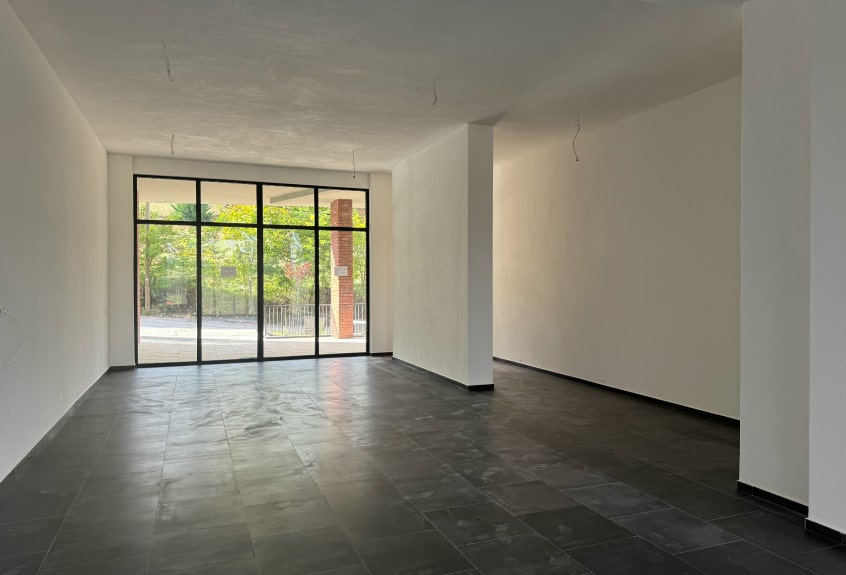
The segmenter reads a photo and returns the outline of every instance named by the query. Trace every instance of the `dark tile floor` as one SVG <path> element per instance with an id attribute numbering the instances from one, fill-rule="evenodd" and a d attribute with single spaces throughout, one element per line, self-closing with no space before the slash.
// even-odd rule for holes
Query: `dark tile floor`
<path id="1" fill-rule="evenodd" d="M 832 542 L 804 534 L 800 517 L 735 495 L 738 455 L 738 430 L 686 413 L 504 364 L 495 364 L 496 392 L 472 395 L 383 358 L 347 358 L 270 363 L 148 369 L 110 374 L 96 387 L 50 445 L 0 486 L 0 575 L 297 574 L 347 575 L 416 574 L 812 574 L 846 574 L 846 551 Z"/>

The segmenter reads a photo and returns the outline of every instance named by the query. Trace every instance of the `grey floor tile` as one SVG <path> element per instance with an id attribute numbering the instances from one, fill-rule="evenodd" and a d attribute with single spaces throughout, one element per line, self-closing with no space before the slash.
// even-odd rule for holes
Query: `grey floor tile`
<path id="1" fill-rule="evenodd" d="M 773 554 L 757 546 L 745 541 L 741 541 L 720 546 L 708 548 L 678 555 L 679 558 L 695 567 L 707 575 L 811 575 L 811 572 L 794 563 Z"/>
<path id="2" fill-rule="evenodd" d="M 208 528 L 244 523 L 246 518 L 239 494 L 229 494 L 216 497 L 178 501 L 163 502 L 159 505 L 156 520 L 155 530 L 156 534 Z"/>
<path id="3" fill-rule="evenodd" d="M 577 561 L 586 567 L 595 575 L 701 575 L 698 570 L 638 537 L 634 538 L 624 539 L 571 550 L 569 552 Z"/>
<path id="4" fill-rule="evenodd" d="M 398 487 L 415 506 L 422 511 L 430 511 L 487 501 L 487 496 L 458 474 L 451 474 L 440 478 L 408 483 L 398 483 Z"/>
<path id="5" fill-rule="evenodd" d="M 430 512 L 424 515 L 455 545 L 461 545 L 485 541 L 491 539 L 509 537 L 527 532 L 529 528 L 513 515 L 492 501 Z"/>
<path id="6" fill-rule="evenodd" d="M 573 462 L 563 462 L 552 466 L 527 469 L 534 477 L 543 481 L 552 487 L 559 489 L 578 488 L 615 482 L 612 478 L 586 466 Z"/>
<path id="7" fill-rule="evenodd" d="M 448 463 L 452 468 L 470 482 L 479 487 L 505 484 L 531 480 L 530 476 L 515 466 L 496 456 L 489 456 L 477 461 L 468 459 L 461 463 L 453 464 Z"/>
<path id="8" fill-rule="evenodd" d="M 616 518 L 615 522 L 667 552 L 674 554 L 738 541 L 738 537 L 719 528 L 676 509 L 662 510 L 631 515 Z"/>
<path id="9" fill-rule="evenodd" d="M 150 570 L 150 574 L 178 573 L 185 571 L 204 572 L 209 569 L 251 560 L 254 556 L 252 543 L 246 525 L 238 524 L 221 527 L 156 535 L 153 543 Z"/>
<path id="10" fill-rule="evenodd" d="M 471 565 L 442 535 L 434 531 L 403 535 L 359 543 L 356 546 L 372 575 L 392 575 L 400 573 L 424 573 L 433 575 L 457 573 L 469 569 Z"/>
<path id="11" fill-rule="evenodd" d="M 579 505 L 577 501 L 539 480 L 530 481 L 491 487 L 484 490 L 485 493 L 513 513 L 519 515 L 554 509 Z"/>
<path id="12" fill-rule="evenodd" d="M 668 508 L 667 504 L 633 488 L 625 483 L 613 483 L 604 485 L 571 489 L 566 490 L 566 494 L 597 512 L 608 517 L 613 517 Z"/>
<path id="13" fill-rule="evenodd" d="M 342 530 L 336 527 L 328 527 L 320 529 L 277 535 L 260 538 L 255 541 L 255 550 L 258 564 L 262 575 L 296 575 L 316 573 L 332 569 L 360 566 L 361 562 L 355 549 Z"/>
<path id="14" fill-rule="evenodd" d="M 548 539 L 561 549 L 566 549 L 591 545 L 632 536 L 631 532 L 620 526 L 609 519 L 583 506 L 577 506 L 523 515 L 521 519 L 533 529 Z"/>
<path id="15" fill-rule="evenodd" d="M 46 553 L 37 553 L 31 554 L 4 557 L 0 557 L 0 575 L 36 575 Z"/>
<path id="16" fill-rule="evenodd" d="M 373 465 L 363 457 L 349 457 L 345 458 L 316 461 L 310 464 L 306 468 L 316 483 L 322 485 L 332 483 L 340 483 L 364 479 L 385 479 L 384 475 Z"/>
<path id="17" fill-rule="evenodd" d="M 832 546 L 832 541 L 811 534 L 805 531 L 802 521 L 796 521 L 765 511 L 758 512 L 712 521 L 715 525 L 776 554 L 784 556 L 796 555 Z"/>
<path id="18" fill-rule="evenodd" d="M 525 534 L 517 536 L 463 546 L 459 549 L 477 568 L 483 575 L 586 575 L 590 572 L 566 553 L 559 550 L 537 534 Z"/>
<path id="19" fill-rule="evenodd" d="M 544 464 L 558 464 L 564 460 L 561 454 L 544 446 L 538 445 L 529 445 L 527 446 L 512 447 L 493 451 L 498 455 L 510 463 L 519 467 L 529 467 Z"/>
<path id="20" fill-rule="evenodd" d="M 137 556 L 102 562 L 90 563 L 51 570 L 43 569 L 39 572 L 43 575 L 146 575 L 149 563 L 149 553 L 145 553 Z"/>
<path id="21" fill-rule="evenodd" d="M 189 473 L 182 476 L 161 479 L 160 502 L 169 502 L 211 498 L 237 494 L 238 490 L 234 471 L 217 471 L 215 472 L 207 472 Z"/>
<path id="22" fill-rule="evenodd" d="M 791 561 L 819 575 L 838 575 L 846 573 L 846 546 L 842 545 L 832 547 L 803 554 L 789 557 Z"/>
<path id="23" fill-rule="evenodd" d="M 337 525 L 338 519 L 321 494 L 316 493 L 280 493 L 276 499 L 267 503 L 245 507 L 245 514 L 248 527 L 253 540 L 270 535 L 282 534 L 305 530 L 310 530 Z"/>
<path id="24" fill-rule="evenodd" d="M 65 514 L 85 481 L 85 473 L 81 471 L 69 471 L 49 474 L 40 474 L 28 473 L 10 476 L 0 484 L 0 523 L 9 523 L 31 519 L 58 517 Z"/>
<path id="25" fill-rule="evenodd" d="M 81 529 L 97 527 L 105 521 L 132 522 L 142 524 L 151 522 L 155 520 L 158 503 L 158 494 L 142 494 L 140 495 L 126 495 L 99 497 L 92 497 L 75 502 L 66 516 L 63 529 Z"/>
<path id="26" fill-rule="evenodd" d="M 43 570 L 65 570 L 91 564 L 130 558 L 149 554 L 152 544 L 153 520 L 141 523 L 128 523 L 102 522 L 95 527 L 82 529 L 61 529 L 44 563 Z"/>
<path id="27" fill-rule="evenodd" d="M 51 518 L 49 519 L 37 519 L 14 523 L 6 523 L 0 524 L 0 557 L 16 555 L 31 554 L 48 551 L 61 526 L 62 518 Z"/>

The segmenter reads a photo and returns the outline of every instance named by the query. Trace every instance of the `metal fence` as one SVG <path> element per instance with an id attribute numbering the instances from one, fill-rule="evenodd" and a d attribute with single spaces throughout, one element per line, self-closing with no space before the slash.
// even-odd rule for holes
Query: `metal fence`
<path id="1" fill-rule="evenodd" d="M 315 304 L 290 304 L 288 305 L 266 305 L 264 314 L 265 332 L 265 337 L 313 337 L 315 328 Z M 330 304 L 318 304 L 320 336 L 331 336 L 334 319 Z M 367 306 L 363 303 L 355 303 L 354 308 L 354 335 L 361 337 L 366 336 L 367 322 Z"/>

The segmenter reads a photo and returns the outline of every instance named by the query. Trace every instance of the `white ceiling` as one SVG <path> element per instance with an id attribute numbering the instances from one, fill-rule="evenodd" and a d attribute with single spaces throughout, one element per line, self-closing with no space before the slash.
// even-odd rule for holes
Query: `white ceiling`
<path id="1" fill-rule="evenodd" d="M 741 15 L 737 0 L 72 0 L 10 0 L 109 152 L 168 157 L 173 133 L 176 157 L 332 169 L 351 169 L 354 149 L 359 171 L 383 171 L 463 123 L 479 122 L 497 125 L 497 154 L 507 154 L 528 138 L 572 133 L 578 111 L 586 131 L 741 73 Z M 174 81 L 168 81 L 162 44 L 166 44 Z M 433 107 L 433 80 L 439 97 Z"/>

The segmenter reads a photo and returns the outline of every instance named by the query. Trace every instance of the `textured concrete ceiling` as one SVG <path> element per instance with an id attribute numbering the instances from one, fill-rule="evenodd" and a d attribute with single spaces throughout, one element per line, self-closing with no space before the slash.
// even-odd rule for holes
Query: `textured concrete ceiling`
<path id="1" fill-rule="evenodd" d="M 497 125 L 497 154 L 507 154 L 527 139 L 571 132 L 579 111 L 586 131 L 741 73 L 741 21 L 739 5 L 732 0 L 72 0 L 11 0 L 14 7 L 109 151 L 168 157 L 173 133 L 176 157 L 350 170 L 354 150 L 359 171 L 383 171 L 461 124 L 479 122 Z M 171 63 L 172 81 L 167 76 L 163 43 Z M 434 107 L 433 80 L 439 97 Z"/>

